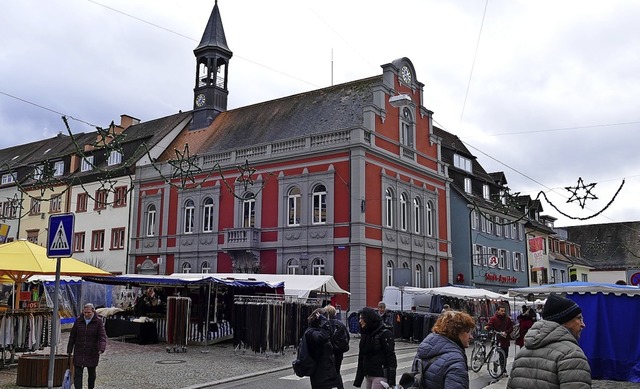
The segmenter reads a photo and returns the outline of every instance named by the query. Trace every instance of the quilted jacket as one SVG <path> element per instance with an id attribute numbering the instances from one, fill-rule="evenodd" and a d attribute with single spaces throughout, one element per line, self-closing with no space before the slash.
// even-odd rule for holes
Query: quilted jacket
<path id="1" fill-rule="evenodd" d="M 466 355 L 462 345 L 447 337 L 439 334 L 431 333 L 419 345 L 415 359 L 421 359 L 423 368 L 423 383 L 426 388 L 433 388 L 435 389 L 444 388 L 448 389 L 469 388 L 469 379 Z"/>
<path id="2" fill-rule="evenodd" d="M 591 388 L 591 370 L 587 359 L 576 339 L 566 327 L 551 321 L 542 320 L 536 322 L 529 330 L 524 339 L 524 347 L 516 355 L 506 388 L 524 388 L 546 389 L 567 388 L 575 389 L 582 388 Z"/>

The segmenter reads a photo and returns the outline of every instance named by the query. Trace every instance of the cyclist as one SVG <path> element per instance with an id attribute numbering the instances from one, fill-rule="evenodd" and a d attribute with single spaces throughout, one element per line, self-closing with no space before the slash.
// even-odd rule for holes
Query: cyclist
<path id="1" fill-rule="evenodd" d="M 485 330 L 491 330 L 495 331 L 498 338 L 499 347 L 504 351 L 504 358 L 501 358 L 500 362 L 505 372 L 505 376 L 509 376 L 506 372 L 506 358 L 507 360 L 510 344 L 510 336 L 513 329 L 513 322 L 510 317 L 506 313 L 506 308 L 504 304 L 497 309 L 494 315 L 490 319 L 485 327 Z"/>

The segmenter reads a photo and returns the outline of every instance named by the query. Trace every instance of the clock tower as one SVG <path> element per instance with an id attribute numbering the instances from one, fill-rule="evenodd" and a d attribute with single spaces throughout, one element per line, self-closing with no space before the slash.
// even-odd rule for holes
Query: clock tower
<path id="1" fill-rule="evenodd" d="M 200 42 L 194 51 L 196 59 L 196 75 L 194 91 L 192 129 L 199 129 L 209 126 L 220 112 L 226 111 L 227 107 L 228 87 L 228 67 L 229 61 L 233 54 L 228 47 L 219 11 L 217 0 L 215 4 Z"/>

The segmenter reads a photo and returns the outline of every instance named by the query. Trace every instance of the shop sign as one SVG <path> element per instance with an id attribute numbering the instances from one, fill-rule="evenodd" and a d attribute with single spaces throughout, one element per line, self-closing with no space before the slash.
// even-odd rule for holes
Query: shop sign
<path id="1" fill-rule="evenodd" d="M 512 284 L 516 284 L 518 281 L 517 277 L 513 276 L 505 276 L 487 272 L 485 275 L 485 281 L 495 282 L 504 284 L 507 283 Z"/>

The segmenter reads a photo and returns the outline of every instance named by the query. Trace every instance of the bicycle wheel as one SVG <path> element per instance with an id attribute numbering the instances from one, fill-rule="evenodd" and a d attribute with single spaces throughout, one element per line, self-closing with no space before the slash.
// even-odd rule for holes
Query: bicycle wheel
<path id="1" fill-rule="evenodd" d="M 476 345 L 472 351 L 471 358 L 471 367 L 474 372 L 479 372 L 482 367 L 484 363 L 485 357 L 485 353 L 486 353 L 484 345 Z"/>
<path id="2" fill-rule="evenodd" d="M 505 367 L 502 363 L 503 360 L 506 365 L 506 359 L 504 350 L 500 348 L 492 348 L 490 351 L 487 359 L 489 375 L 493 378 L 498 379 L 503 375 L 505 371 Z"/>

